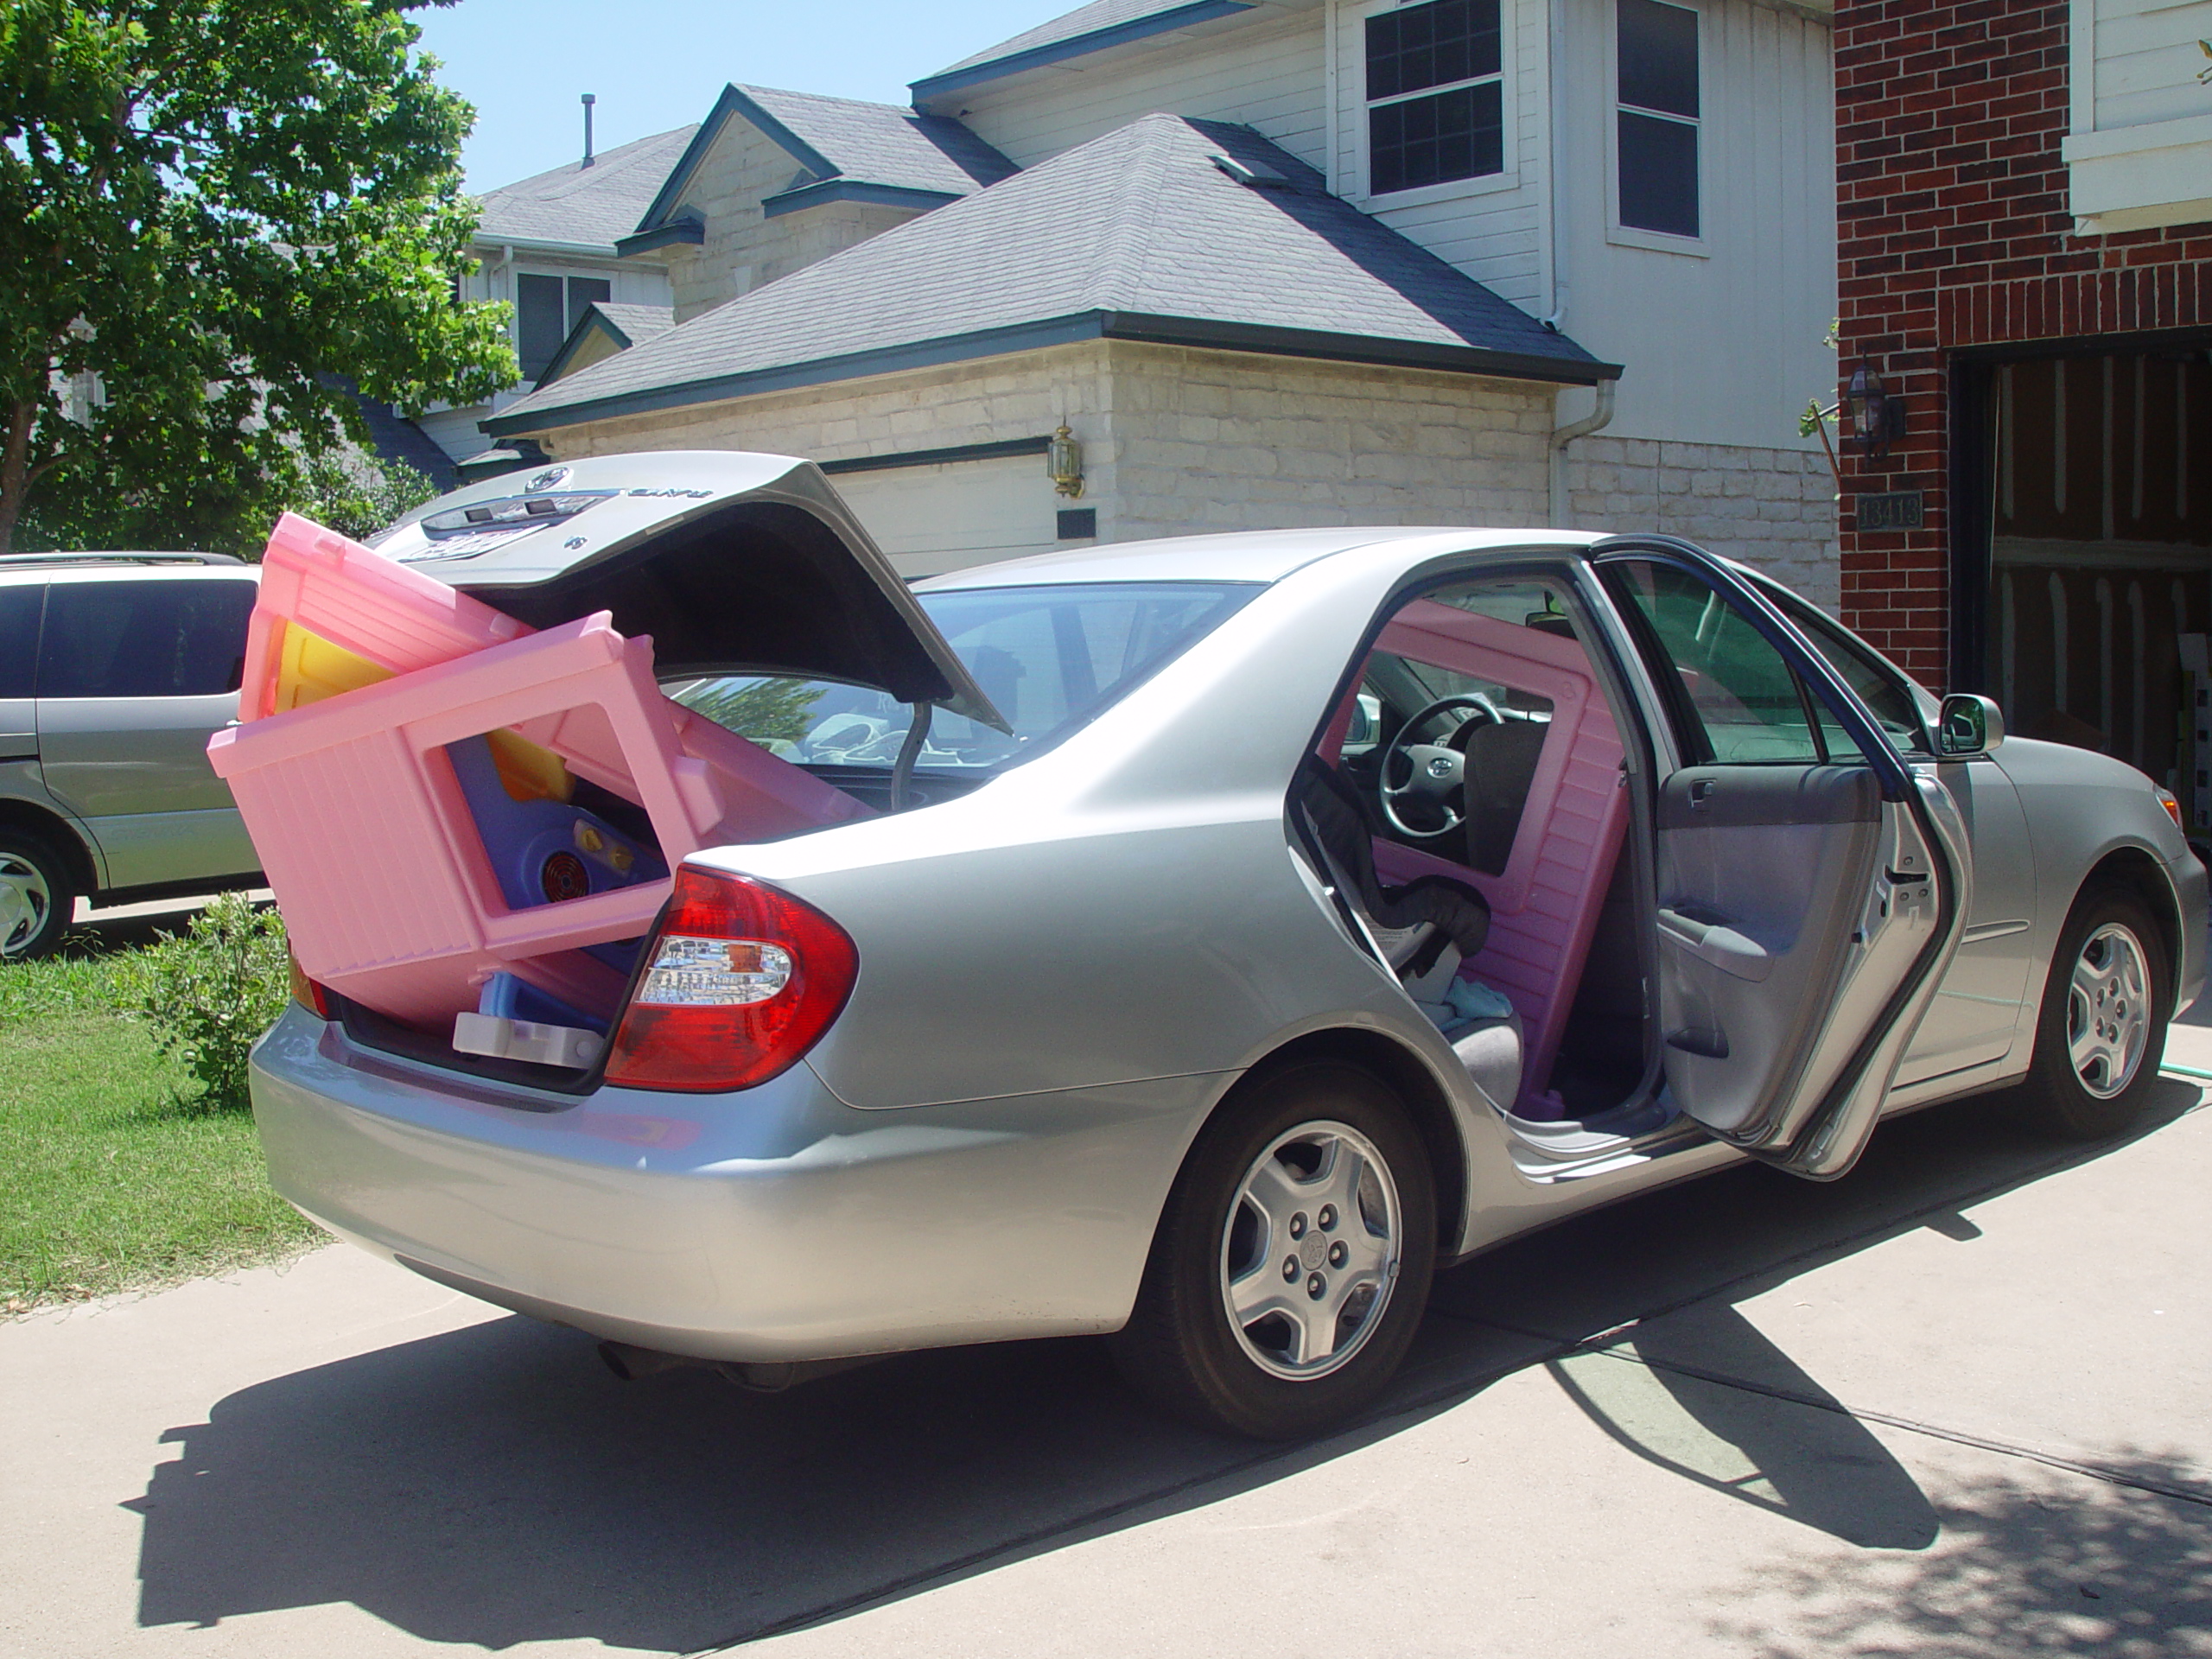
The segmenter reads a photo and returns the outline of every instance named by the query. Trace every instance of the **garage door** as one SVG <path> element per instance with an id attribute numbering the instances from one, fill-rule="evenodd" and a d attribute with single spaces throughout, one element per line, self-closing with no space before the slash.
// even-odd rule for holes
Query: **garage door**
<path id="1" fill-rule="evenodd" d="M 890 557 L 900 575 L 909 579 L 1058 549 L 1056 509 L 1061 504 L 1039 457 L 1033 455 L 836 474 L 830 481 Z"/>

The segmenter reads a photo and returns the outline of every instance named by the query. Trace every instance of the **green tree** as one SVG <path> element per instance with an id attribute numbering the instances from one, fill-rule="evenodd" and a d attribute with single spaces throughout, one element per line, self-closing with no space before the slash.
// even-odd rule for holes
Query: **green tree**
<path id="1" fill-rule="evenodd" d="M 368 450 L 348 447 L 336 449 L 307 461 L 301 484 L 305 492 L 283 502 L 284 508 L 358 540 L 365 540 L 438 493 L 436 486 L 422 473 L 399 461 L 381 461 Z"/>
<path id="2" fill-rule="evenodd" d="M 53 540 L 253 551 L 280 504 L 312 496 L 303 475 L 323 455 L 367 435 L 346 377 L 367 397 L 417 410 L 432 400 L 475 402 L 516 378 L 500 306 L 456 300 L 475 208 L 460 192 L 459 146 L 474 118 L 467 103 L 434 81 L 435 60 L 415 50 L 419 33 L 391 0 L 5 0 L 0 6 L 0 553 L 29 513 L 36 536 Z"/>

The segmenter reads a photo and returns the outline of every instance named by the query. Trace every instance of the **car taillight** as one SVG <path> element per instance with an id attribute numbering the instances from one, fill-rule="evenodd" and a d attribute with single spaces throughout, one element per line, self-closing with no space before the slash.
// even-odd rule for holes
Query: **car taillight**
<path id="1" fill-rule="evenodd" d="M 629 1087 L 701 1092 L 741 1089 L 766 1082 L 797 1063 L 842 1011 L 857 976 L 857 951 L 850 938 L 827 916 L 789 894 L 747 877 L 680 866 L 662 926 L 648 944 L 645 965 L 617 1029 L 604 1075 L 607 1082 Z"/>
<path id="2" fill-rule="evenodd" d="M 2155 790 L 2161 804 L 2177 827 L 2183 825 L 2183 817 L 2180 804 L 2173 793 L 2161 787 Z"/>
<path id="3" fill-rule="evenodd" d="M 287 959 L 290 994 L 293 999 L 326 1022 L 332 1018 L 323 988 L 308 977 L 287 945 Z"/>

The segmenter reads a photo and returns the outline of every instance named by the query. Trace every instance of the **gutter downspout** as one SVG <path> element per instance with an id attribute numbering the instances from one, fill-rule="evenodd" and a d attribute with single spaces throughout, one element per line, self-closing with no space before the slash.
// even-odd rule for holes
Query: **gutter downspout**
<path id="1" fill-rule="evenodd" d="M 1568 529 L 1567 495 L 1564 470 L 1566 446 L 1576 439 L 1599 430 L 1610 423 L 1614 414 L 1617 380 L 1599 380 L 1595 388 L 1595 404 L 1592 412 L 1580 419 L 1555 428 L 1551 434 L 1548 457 L 1549 522 L 1552 528 Z"/>

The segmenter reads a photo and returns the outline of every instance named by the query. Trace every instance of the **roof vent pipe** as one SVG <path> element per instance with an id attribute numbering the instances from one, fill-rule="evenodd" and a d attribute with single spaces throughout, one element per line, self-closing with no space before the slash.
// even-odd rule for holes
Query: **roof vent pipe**
<path id="1" fill-rule="evenodd" d="M 594 164 L 593 133 L 594 110 L 595 95 L 587 92 L 580 95 L 583 110 L 584 148 L 581 167 L 588 169 Z"/>
<path id="2" fill-rule="evenodd" d="M 1595 403 L 1591 414 L 1553 429 L 1548 454 L 1549 527 L 1559 529 L 1567 528 L 1567 491 L 1565 474 L 1566 446 L 1574 440 L 1600 429 L 1611 422 L 1614 413 L 1617 381 L 1605 378 L 1595 385 Z"/>

